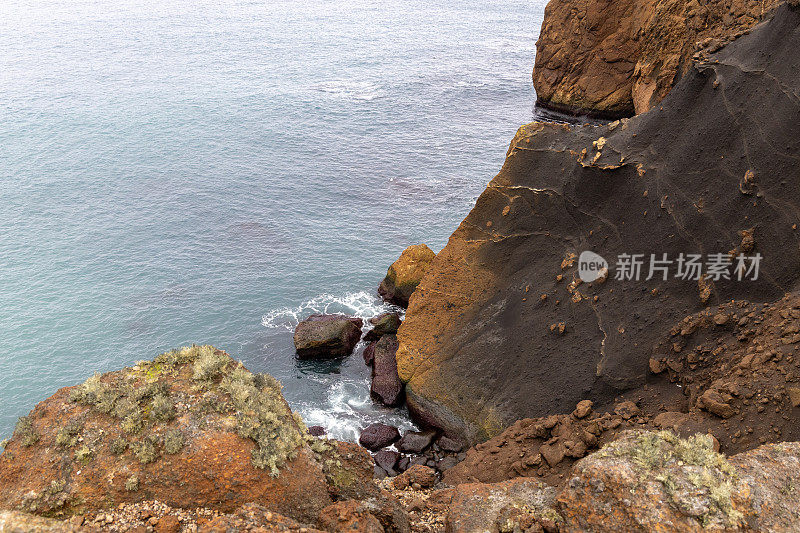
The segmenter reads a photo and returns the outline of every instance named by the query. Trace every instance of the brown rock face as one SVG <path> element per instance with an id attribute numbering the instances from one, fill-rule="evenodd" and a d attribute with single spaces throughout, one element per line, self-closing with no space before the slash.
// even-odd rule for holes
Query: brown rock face
<path id="1" fill-rule="evenodd" d="M 300 322 L 294 332 L 294 343 L 298 357 L 302 359 L 336 357 L 349 355 L 361 337 L 361 328 L 364 323 L 361 319 L 338 314 L 336 315 L 313 315 Z"/>
<path id="2" fill-rule="evenodd" d="M 342 533 L 346 532 L 359 533 L 384 533 L 384 529 L 378 519 L 372 515 L 364 504 L 354 501 L 344 501 L 332 505 L 322 510 L 319 517 L 320 526 L 330 533 Z"/>
<path id="3" fill-rule="evenodd" d="M 699 435 L 684 441 L 667 432 L 654 433 L 630 432 L 602 450 L 576 463 L 570 478 L 558 498 L 558 508 L 564 520 L 561 532 L 646 532 L 655 530 L 667 532 L 708 531 L 790 531 L 800 520 L 799 495 L 794 491 L 787 489 L 800 481 L 797 468 L 800 463 L 800 445 L 793 443 L 766 445 L 755 450 L 727 458 L 713 451 L 711 438 Z"/>
<path id="4" fill-rule="evenodd" d="M 301 421 L 292 414 L 280 391 L 280 384 L 268 375 L 254 375 L 221 351 L 207 345 L 168 352 L 150 362 L 142 361 L 132 368 L 93 377 L 82 385 L 62 389 L 39 405 L 21 422 L 0 458 L 0 508 L 18 509 L 39 514 L 63 516 L 115 507 L 120 504 L 156 499 L 173 506 L 185 508 L 206 507 L 228 512 L 248 502 L 257 502 L 288 517 L 307 522 L 331 502 L 324 464 L 337 449 L 308 435 Z"/>
<path id="5" fill-rule="evenodd" d="M 532 527 L 542 518 L 554 515 L 551 507 L 555 498 L 555 490 L 535 479 L 525 478 L 518 478 L 513 480 L 495 484 L 464 484 L 457 486 L 453 494 L 446 520 L 446 530 L 450 533 L 492 532 L 507 531 L 538 531 Z"/>
<path id="6" fill-rule="evenodd" d="M 800 20 L 796 8 L 781 6 L 771 20 L 722 49 L 713 58 L 689 70 L 657 110 L 598 128 L 536 123 L 522 127 L 510 146 L 505 164 L 440 253 L 416 291 L 398 333 L 397 363 L 411 412 L 420 423 L 438 427 L 470 444 L 495 436 L 517 419 L 569 412 L 584 398 L 606 406 L 620 390 L 643 384 L 655 345 L 668 335 L 664 330 L 684 317 L 732 299 L 773 302 L 796 287 L 800 270 L 800 240 L 793 226 L 800 224 L 800 171 L 795 161 L 800 145 L 800 102 L 795 95 L 800 83 Z M 682 254 L 722 254 L 747 248 L 762 255 L 758 280 L 717 279 L 700 282 L 678 278 L 674 262 L 665 281 L 658 273 L 647 280 L 650 257 L 676 259 Z M 604 282 L 583 283 L 579 276 L 578 256 L 591 250 L 608 260 L 611 272 Z M 621 254 L 642 254 L 644 265 L 638 281 L 617 279 Z M 750 239 L 742 235 L 755 227 Z"/>
<path id="7" fill-rule="evenodd" d="M 409 299 L 433 261 L 436 254 L 423 244 L 409 246 L 403 251 L 399 259 L 390 266 L 384 279 L 379 286 L 378 292 L 385 300 L 403 307 L 408 307 Z"/>
<path id="8" fill-rule="evenodd" d="M 278 531 L 288 533 L 324 533 L 320 530 L 314 529 L 273 512 L 261 505 L 255 504 L 246 504 L 238 509 L 233 513 L 219 516 L 203 525 L 200 530 L 209 533 L 226 533 L 236 531 Z"/>
<path id="9" fill-rule="evenodd" d="M 662 100 L 672 88 L 690 69 L 693 54 L 702 48 L 718 49 L 721 44 L 741 35 L 770 13 L 780 0 L 713 2 L 688 0 L 553 0 L 546 7 L 544 20 L 537 47 L 533 81 L 540 104 L 557 110 L 615 118 L 645 112 Z"/>

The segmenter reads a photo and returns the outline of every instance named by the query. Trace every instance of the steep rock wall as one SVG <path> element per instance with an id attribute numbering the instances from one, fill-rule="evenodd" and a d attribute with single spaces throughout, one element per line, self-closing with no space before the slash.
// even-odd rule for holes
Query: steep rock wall
<path id="1" fill-rule="evenodd" d="M 800 18 L 795 7 L 782 6 L 775 18 L 692 68 L 658 108 L 632 119 L 600 127 L 577 127 L 538 123 L 522 126 L 512 142 L 504 166 L 451 237 L 412 296 L 406 318 L 399 331 L 398 370 L 407 387 L 408 404 L 417 418 L 470 442 L 485 440 L 519 418 L 569 411 L 584 397 L 600 402 L 610 400 L 618 390 L 638 386 L 645 379 L 649 358 L 667 328 L 684 316 L 734 298 L 771 302 L 796 286 L 800 270 L 800 166 L 800 55 Z M 763 255 L 758 281 L 720 281 L 710 284 L 684 280 L 616 281 L 575 285 L 577 265 L 573 257 L 586 249 L 597 252 L 613 264 L 621 253 L 659 254 L 747 252 Z"/>
<path id="2" fill-rule="evenodd" d="M 548 4 L 537 48 L 533 80 L 540 104 L 557 110 L 616 118 L 645 112 L 663 99 L 673 86 L 690 68 L 693 54 L 703 48 L 716 49 L 722 44 L 741 35 L 771 12 L 779 0 L 734 0 L 726 2 L 711 0 L 553 0 Z"/>

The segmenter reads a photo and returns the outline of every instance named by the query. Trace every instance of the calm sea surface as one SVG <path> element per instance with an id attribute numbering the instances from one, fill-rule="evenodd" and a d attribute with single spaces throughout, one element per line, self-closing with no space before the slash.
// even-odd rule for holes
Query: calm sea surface
<path id="1" fill-rule="evenodd" d="M 370 317 L 385 309 L 373 295 L 388 266 L 408 244 L 423 242 L 438 252 L 500 166 L 516 128 L 534 117 L 530 76 L 545 0 L 439 1 L 87 0 L 3 0 L 0 4 L 0 416 L 0 438 L 10 435 L 16 420 L 57 389 L 188 343 L 212 343 L 240 359 L 252 370 L 272 373 L 283 382 L 287 399 L 309 424 L 324 424 L 334 436 L 352 439 L 369 421 L 386 420 L 408 427 L 404 412 L 374 407 L 368 395 L 368 371 L 358 353 L 341 363 L 301 364 L 294 358 L 290 330 L 311 312 L 340 311 Z"/>

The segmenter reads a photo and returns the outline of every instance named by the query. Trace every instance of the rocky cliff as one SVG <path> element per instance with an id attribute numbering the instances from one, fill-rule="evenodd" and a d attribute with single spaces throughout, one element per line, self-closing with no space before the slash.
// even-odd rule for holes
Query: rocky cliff
<path id="1" fill-rule="evenodd" d="M 590 398 L 603 405 L 619 391 L 644 383 L 653 351 L 663 349 L 671 325 L 688 315 L 732 299 L 775 301 L 796 286 L 800 272 L 800 194 L 797 158 L 800 148 L 800 55 L 800 19 L 797 8 L 783 5 L 773 19 L 691 67 L 659 107 L 634 118 L 599 127 L 536 123 L 522 126 L 512 142 L 504 165 L 435 260 L 412 297 L 404 323 L 399 330 L 398 371 L 407 386 L 408 405 L 419 419 L 470 442 L 485 440 L 519 418 L 571 411 L 579 400 Z M 590 284 L 579 280 L 577 257 L 587 249 L 602 255 L 613 265 L 621 254 L 666 255 L 674 261 L 682 254 L 761 254 L 759 279 L 676 279 L 676 264 L 665 281 L 658 272 L 649 281 L 646 265 L 639 281 L 615 280 L 615 272 Z"/>
<path id="2" fill-rule="evenodd" d="M 314 439 L 289 408 L 280 391 L 280 384 L 270 376 L 252 374 L 225 353 L 210 346 L 195 346 L 168 352 L 151 361 L 142 361 L 133 367 L 93 377 L 81 385 L 61 389 L 21 419 L 0 458 L 0 507 L 59 517 L 85 514 L 157 498 L 168 505 L 189 509 L 201 507 L 227 513 L 254 501 L 302 522 L 313 522 L 320 511 L 338 498 L 374 495 L 371 457 L 357 446 Z"/>
<path id="3" fill-rule="evenodd" d="M 703 49 L 715 50 L 728 41 L 742 35 L 771 12 L 779 0 L 736 0 L 725 2 L 702 0 L 551 0 L 547 6 L 537 49 L 533 79 L 539 102 L 543 106 L 571 113 L 582 113 L 613 118 L 628 116 L 649 110 L 666 96 L 676 82 L 688 73 L 695 53 Z"/>

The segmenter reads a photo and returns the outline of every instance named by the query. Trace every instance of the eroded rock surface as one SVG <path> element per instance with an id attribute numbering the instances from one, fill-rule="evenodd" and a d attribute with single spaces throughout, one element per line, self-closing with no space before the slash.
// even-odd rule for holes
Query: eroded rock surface
<path id="1" fill-rule="evenodd" d="M 378 291 L 381 296 L 386 300 L 397 305 L 404 307 L 408 306 L 410 297 L 429 268 L 436 254 L 423 244 L 409 246 L 403 251 L 399 259 L 390 266 L 384 279 L 380 284 Z"/>
<path id="2" fill-rule="evenodd" d="M 354 471 L 341 472 L 348 459 L 339 455 L 337 446 L 311 437 L 299 418 L 294 416 L 282 395 L 279 383 L 268 375 L 254 375 L 224 352 L 209 346 L 196 346 L 164 353 L 153 361 L 141 361 L 131 368 L 92 377 L 82 385 L 61 389 L 22 419 L 0 458 L 0 507 L 54 516 L 70 516 L 154 498 L 180 508 L 207 507 L 227 513 L 246 503 L 257 502 L 288 517 L 307 522 L 314 520 L 318 511 L 331 503 L 331 494 L 339 490 L 328 485 L 331 477 L 354 478 Z"/>
<path id="3" fill-rule="evenodd" d="M 718 2 L 635 0 L 555 0 L 548 3 L 537 47 L 533 81 L 540 104 L 554 109 L 575 113 L 586 113 L 614 118 L 645 112 L 661 101 L 671 89 L 690 70 L 693 55 L 702 50 L 716 50 L 725 43 L 741 35 L 771 13 L 780 0 Z"/>
<path id="4" fill-rule="evenodd" d="M 351 354 L 361 335 L 362 319 L 338 314 L 329 315 L 312 315 L 299 323 L 295 330 L 293 339 L 298 357 L 302 359 L 339 357 Z"/>
<path id="5" fill-rule="evenodd" d="M 435 260 L 416 291 L 398 335 L 400 346 L 397 355 L 399 375 L 406 383 L 407 404 L 417 420 L 474 443 L 497 434 L 517 419 L 572 411 L 581 399 L 607 404 L 619 390 L 643 384 L 655 344 L 666 336 L 669 325 L 708 306 L 735 299 L 772 302 L 796 287 L 800 265 L 797 225 L 800 220 L 800 174 L 795 157 L 800 149 L 800 98 L 798 10 L 783 5 L 774 18 L 689 71 L 657 110 L 598 128 L 535 123 L 521 128 L 509 148 L 506 163 Z M 591 283 L 580 282 L 576 257 L 584 250 L 595 251 L 614 265 L 619 254 L 665 254 L 674 259 L 682 253 L 761 253 L 760 275 L 756 281 L 715 280 L 692 281 L 676 278 L 674 267 L 667 281 L 643 271 L 638 282 L 616 280 L 614 274 Z"/>
<path id="6" fill-rule="evenodd" d="M 667 432 L 632 432 L 577 463 L 558 498 L 560 515 L 565 519 L 560 530 L 567 532 L 665 531 L 674 532 L 717 530 L 732 531 L 790 531 L 800 521 L 799 496 L 790 487 L 799 480 L 797 468 L 800 464 L 800 446 L 796 443 L 767 445 L 729 459 L 713 451 L 710 437 L 699 435 L 684 441 Z"/>

